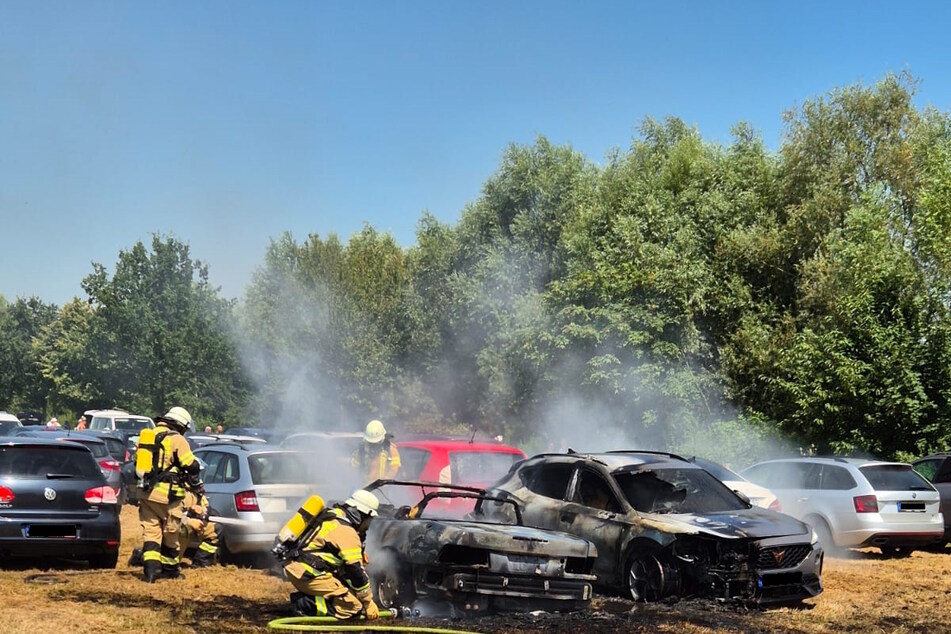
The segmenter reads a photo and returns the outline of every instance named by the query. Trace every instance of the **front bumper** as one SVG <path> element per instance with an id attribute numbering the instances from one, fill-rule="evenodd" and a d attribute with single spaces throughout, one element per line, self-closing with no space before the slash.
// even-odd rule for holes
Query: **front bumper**
<path id="1" fill-rule="evenodd" d="M 536 601 L 549 605 L 561 602 L 575 604 L 589 602 L 592 596 L 592 583 L 596 578 L 592 575 L 570 575 L 555 578 L 508 574 L 484 571 L 446 571 L 434 568 L 423 572 L 417 582 L 417 588 L 426 590 L 426 594 L 441 596 L 445 598 L 464 598 L 468 601 L 479 596 L 490 599 L 489 603 L 497 608 L 508 609 L 506 599 L 518 599 L 511 605 L 519 605 L 518 609 L 525 609 Z"/>

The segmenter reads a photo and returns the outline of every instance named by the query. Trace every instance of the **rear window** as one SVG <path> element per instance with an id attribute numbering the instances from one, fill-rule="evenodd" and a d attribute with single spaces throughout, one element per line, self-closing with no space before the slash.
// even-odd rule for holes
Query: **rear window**
<path id="1" fill-rule="evenodd" d="M 16 421 L 0 421 L 0 435 L 6 435 L 10 434 L 20 427 L 20 424 Z"/>
<path id="2" fill-rule="evenodd" d="M 309 453 L 287 452 L 270 452 L 268 453 L 256 454 L 248 456 L 248 464 L 252 482 L 257 485 L 278 484 L 313 484 L 319 482 L 327 482 L 331 474 L 321 472 L 321 467 L 326 465 L 321 460 L 316 460 L 314 455 Z"/>
<path id="3" fill-rule="evenodd" d="M 926 480 L 909 465 L 873 465 L 859 468 L 876 491 L 891 491 L 932 490 L 933 488 Z"/>
<path id="4" fill-rule="evenodd" d="M 64 438 L 61 440 L 75 442 L 88 448 L 96 459 L 111 457 L 106 447 L 105 443 L 99 442 L 94 443 L 81 441 L 74 439 Z"/>
<path id="5" fill-rule="evenodd" d="M 126 447 L 125 443 L 118 439 L 104 437 L 103 440 L 109 453 L 118 460 L 125 460 Z"/>
<path id="6" fill-rule="evenodd" d="M 115 418 L 115 429 L 125 431 L 140 431 L 144 429 L 152 428 L 154 426 L 151 420 L 146 418 L 128 418 Z"/>
<path id="7" fill-rule="evenodd" d="M 522 459 L 521 455 L 508 453 L 475 451 L 465 451 L 449 453 L 451 482 L 455 484 L 482 483 L 492 483 L 506 474 L 514 463 Z"/>
<path id="8" fill-rule="evenodd" d="M 431 452 L 427 450 L 411 447 L 399 447 L 399 451 L 401 460 L 401 465 L 399 473 L 399 477 L 409 480 L 418 480 L 430 458 Z"/>
<path id="9" fill-rule="evenodd" d="M 0 447 L 0 477 L 46 478 L 47 474 L 66 474 L 82 478 L 101 479 L 102 475 L 98 466 L 87 451 L 68 447 Z"/>

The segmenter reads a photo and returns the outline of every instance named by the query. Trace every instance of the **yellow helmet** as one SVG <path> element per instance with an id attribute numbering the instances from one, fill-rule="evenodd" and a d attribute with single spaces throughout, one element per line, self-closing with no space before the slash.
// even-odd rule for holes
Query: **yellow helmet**
<path id="1" fill-rule="evenodd" d="M 181 406 L 174 406 L 163 416 L 157 418 L 170 424 L 181 431 L 185 431 L 189 429 L 192 422 L 192 418 L 189 412 Z"/>
<path id="2" fill-rule="evenodd" d="M 365 441 L 372 444 L 382 443 L 386 436 L 386 431 L 382 422 L 378 420 L 371 420 L 366 426 L 364 437 Z"/>
<path id="3" fill-rule="evenodd" d="M 363 489 L 361 489 L 354 492 L 344 503 L 346 505 L 356 509 L 365 515 L 373 517 L 377 516 L 377 512 L 379 507 L 379 502 L 377 497 L 372 493 Z"/>

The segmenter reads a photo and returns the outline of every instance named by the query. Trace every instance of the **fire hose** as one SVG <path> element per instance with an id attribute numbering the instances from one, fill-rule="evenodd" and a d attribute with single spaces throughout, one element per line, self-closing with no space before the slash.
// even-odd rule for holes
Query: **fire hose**
<path id="1" fill-rule="evenodd" d="M 402 626 L 369 624 L 363 616 L 359 618 L 360 623 L 344 622 L 332 616 L 312 616 L 308 617 L 288 617 L 276 619 L 269 622 L 267 626 L 269 630 L 292 631 L 341 632 L 361 631 L 380 632 L 407 632 L 437 634 L 480 634 L 474 631 L 411 626 Z M 380 613 L 380 618 L 395 618 L 400 615 L 397 611 L 382 609 Z"/>

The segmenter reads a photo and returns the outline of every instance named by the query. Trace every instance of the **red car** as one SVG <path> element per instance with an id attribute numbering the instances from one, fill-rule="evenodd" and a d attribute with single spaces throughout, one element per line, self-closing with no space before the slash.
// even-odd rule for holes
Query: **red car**
<path id="1" fill-rule="evenodd" d="M 403 437 L 395 442 L 400 454 L 402 466 L 397 477 L 404 480 L 424 481 L 466 486 L 485 487 L 504 476 L 515 462 L 525 459 L 526 455 L 521 449 L 493 441 L 474 441 L 441 437 Z"/>

